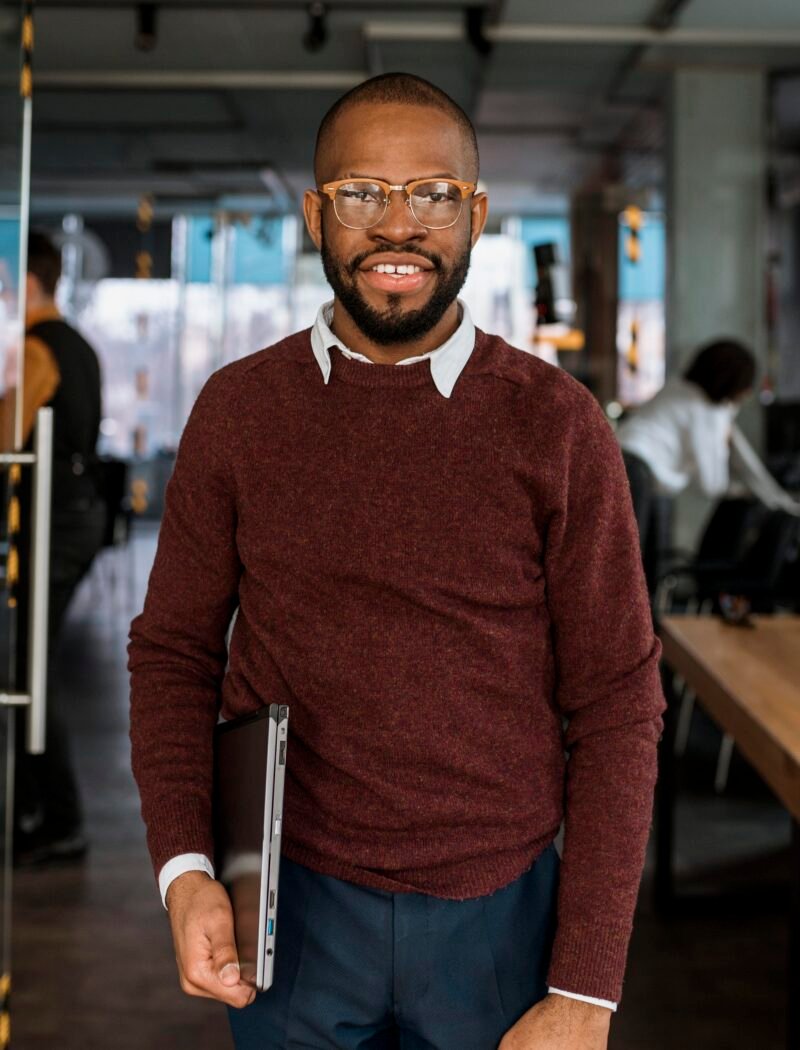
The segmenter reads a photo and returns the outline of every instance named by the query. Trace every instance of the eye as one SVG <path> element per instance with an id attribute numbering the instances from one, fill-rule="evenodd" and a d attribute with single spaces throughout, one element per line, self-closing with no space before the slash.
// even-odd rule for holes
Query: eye
<path id="1" fill-rule="evenodd" d="M 432 182 L 418 185 L 413 192 L 413 199 L 421 204 L 432 205 L 442 205 L 460 201 L 460 195 L 456 188 L 448 183 Z"/>
<path id="2" fill-rule="evenodd" d="M 353 183 L 341 186 L 337 191 L 337 197 L 342 201 L 351 204 L 383 204 L 384 198 L 382 189 L 378 186 L 371 184 L 365 184 Z"/>

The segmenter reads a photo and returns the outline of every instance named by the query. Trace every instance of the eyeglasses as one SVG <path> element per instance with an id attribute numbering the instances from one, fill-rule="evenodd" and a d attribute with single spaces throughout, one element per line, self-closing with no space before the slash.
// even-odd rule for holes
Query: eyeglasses
<path id="1" fill-rule="evenodd" d="M 362 230 L 370 228 L 381 221 L 387 209 L 391 191 L 404 192 L 407 204 L 417 222 L 428 229 L 445 229 L 455 224 L 461 213 L 464 199 L 476 190 L 476 184 L 453 179 L 424 179 L 411 181 L 404 185 L 394 185 L 382 180 L 358 178 L 325 183 L 320 190 L 332 200 L 336 217 L 346 228 Z"/>

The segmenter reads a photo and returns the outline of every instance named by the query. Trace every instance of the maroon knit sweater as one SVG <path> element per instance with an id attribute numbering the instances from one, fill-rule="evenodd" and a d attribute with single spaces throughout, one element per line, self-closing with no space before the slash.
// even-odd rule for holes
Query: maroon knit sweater
<path id="1" fill-rule="evenodd" d="M 210 813 L 213 725 L 274 702 L 291 704 L 283 854 L 314 870 L 370 887 L 459 899 L 491 893 L 525 872 L 567 821 L 550 986 L 618 1001 L 650 818 L 663 702 L 658 673 L 659 645 L 653 634 L 626 478 L 614 437 L 592 395 L 565 373 L 482 332 L 450 398 L 437 392 L 427 361 L 395 368 L 349 360 L 334 349 L 330 382 L 325 385 L 306 331 L 224 368 L 208 381 L 191 414 L 178 452 L 144 610 L 131 627 L 133 761 L 155 870 L 184 851 L 213 854 Z M 227 655 L 224 636 L 237 603 L 240 609 Z"/>

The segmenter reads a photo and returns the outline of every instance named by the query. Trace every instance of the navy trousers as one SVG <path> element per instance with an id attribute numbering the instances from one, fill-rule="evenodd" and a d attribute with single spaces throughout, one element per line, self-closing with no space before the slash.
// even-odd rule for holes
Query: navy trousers
<path id="1" fill-rule="evenodd" d="M 526 874 L 494 894 L 464 901 L 445 900 L 421 894 L 396 894 L 373 890 L 315 873 L 283 858 L 281 868 L 274 985 L 243 1010 L 228 1009 L 236 1050 L 485 1050 L 495 1050 L 505 1032 L 546 993 L 546 976 L 554 935 L 559 858 L 552 844 Z"/>

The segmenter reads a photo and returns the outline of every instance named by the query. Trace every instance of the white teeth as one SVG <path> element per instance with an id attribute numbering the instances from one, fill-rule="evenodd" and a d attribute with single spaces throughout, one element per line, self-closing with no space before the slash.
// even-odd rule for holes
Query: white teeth
<path id="1" fill-rule="evenodd" d="M 403 275 L 407 275 L 421 272 L 421 267 L 414 266 L 413 264 L 402 265 L 384 264 L 378 264 L 372 268 L 373 272 L 383 273 L 398 276 Z"/>

